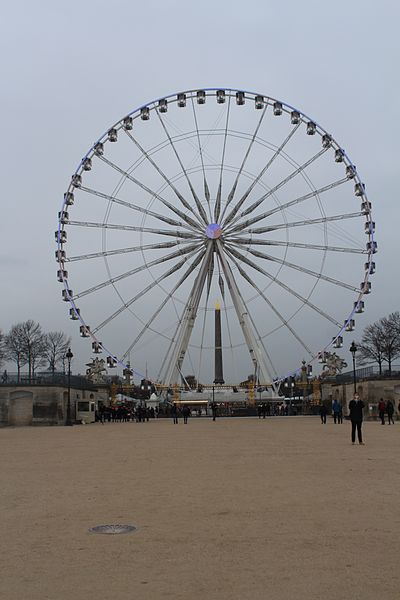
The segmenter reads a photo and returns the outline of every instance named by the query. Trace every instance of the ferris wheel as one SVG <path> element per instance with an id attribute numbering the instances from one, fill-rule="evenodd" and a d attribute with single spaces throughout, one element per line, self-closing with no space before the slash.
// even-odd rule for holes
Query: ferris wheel
<path id="1" fill-rule="evenodd" d="M 220 310 L 225 379 L 233 383 L 242 380 L 251 369 L 260 383 L 272 386 L 297 369 L 303 359 L 310 364 L 331 347 L 341 347 L 344 333 L 355 328 L 355 314 L 364 311 L 363 295 L 371 292 L 370 276 L 375 272 L 374 255 L 377 251 L 370 203 L 354 164 L 334 137 L 303 112 L 283 102 L 261 94 L 233 89 L 214 88 L 187 91 L 162 97 L 137 108 L 111 126 L 91 147 L 79 164 L 65 193 L 56 231 L 58 274 L 63 300 L 69 303 L 70 318 L 78 321 L 81 336 L 91 338 L 94 353 L 105 352 L 109 368 L 118 364 L 169 386 L 191 373 L 202 383 L 213 380 L 214 312 Z"/>

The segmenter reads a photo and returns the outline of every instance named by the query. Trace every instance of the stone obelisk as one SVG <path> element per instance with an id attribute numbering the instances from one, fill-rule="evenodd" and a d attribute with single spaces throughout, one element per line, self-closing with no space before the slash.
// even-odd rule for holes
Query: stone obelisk
<path id="1" fill-rule="evenodd" d="M 222 342 L 221 319 L 221 314 L 220 305 L 217 301 L 215 309 L 215 375 L 214 384 L 224 384 L 223 372 L 222 351 Z"/>

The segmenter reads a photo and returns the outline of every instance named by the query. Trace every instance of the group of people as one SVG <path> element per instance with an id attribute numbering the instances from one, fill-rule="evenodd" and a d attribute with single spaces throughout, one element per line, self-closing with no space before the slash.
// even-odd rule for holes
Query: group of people
<path id="1" fill-rule="evenodd" d="M 388 424 L 394 424 L 393 416 L 394 414 L 394 405 L 392 401 L 387 399 L 386 403 L 382 397 L 378 405 L 379 418 L 381 419 L 381 424 L 385 426 L 385 414 L 387 414 L 388 418 Z M 400 402 L 399 404 L 399 412 L 400 410 Z"/>
<path id="2" fill-rule="evenodd" d="M 96 414 L 96 420 L 103 424 L 106 422 L 145 422 L 158 417 L 158 408 L 148 407 L 140 405 L 134 407 L 127 405 L 116 406 L 118 407 L 110 406 L 111 407 L 101 406 Z"/>

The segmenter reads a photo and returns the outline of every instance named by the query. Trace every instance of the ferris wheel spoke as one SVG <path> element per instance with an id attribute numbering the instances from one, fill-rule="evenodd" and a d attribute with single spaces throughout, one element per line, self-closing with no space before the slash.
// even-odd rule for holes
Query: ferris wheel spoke
<path id="1" fill-rule="evenodd" d="M 197 117 L 194 101 L 192 95 L 191 101 L 194 119 L 195 124 L 196 134 L 198 145 L 198 150 L 201 162 L 203 178 L 204 196 L 205 196 L 209 212 L 210 222 L 212 221 L 211 209 L 210 204 L 210 193 L 209 188 L 206 177 L 204 163 L 203 151 L 200 139 Z"/>
<path id="2" fill-rule="evenodd" d="M 277 157 L 280 155 L 284 148 L 289 142 L 299 128 L 301 123 L 298 123 L 291 131 L 267 163 L 252 182 L 233 209 L 224 224 L 225 226 L 232 221 L 256 185 L 271 166 Z M 263 202 L 263 197 L 256 202 L 250 206 L 250 207 L 238 216 L 236 220 L 247 214 L 249 214 Z"/>
<path id="3" fill-rule="evenodd" d="M 187 244 L 191 242 L 189 240 L 181 241 L 176 240 L 174 241 L 163 242 L 156 244 L 150 244 L 112 250 L 105 251 L 94 253 L 70 257 L 66 258 L 64 262 L 74 262 L 83 260 L 87 260 L 97 258 L 101 258 L 135 252 L 143 251 L 147 250 L 171 248 L 181 244 Z"/>
<path id="4" fill-rule="evenodd" d="M 94 335 L 95 334 L 112 321 L 124 311 L 151 290 L 158 285 L 163 281 L 178 271 L 186 264 L 189 257 L 185 257 L 185 258 L 161 275 L 153 281 L 146 287 L 124 304 L 111 315 L 108 317 L 93 330 Z M 194 253 L 192 251 L 192 256 Z"/>
<path id="5" fill-rule="evenodd" d="M 322 148 L 322 149 L 301 165 L 280 182 L 263 195 L 251 206 L 255 207 L 252 210 L 262 202 L 273 194 L 285 185 L 295 177 L 302 172 L 314 162 L 320 158 L 327 150 L 327 148 Z M 230 223 L 231 223 L 240 207 L 239 202 L 231 212 L 226 219 L 223 225 L 225 227 Z M 235 221 L 241 218 L 239 215 Z M 345 180 L 347 181 L 347 177 Z"/>
<path id="6" fill-rule="evenodd" d="M 182 276 L 170 292 L 168 293 L 163 301 L 144 326 L 135 339 L 130 345 L 123 355 L 121 359 L 122 361 L 126 359 L 129 355 L 132 350 L 140 340 L 148 329 L 153 332 L 152 325 L 155 320 L 169 301 L 173 298 L 173 296 L 187 279 L 193 272 L 200 263 L 204 256 L 206 250 L 204 249 L 195 259 Z M 159 332 L 154 331 L 155 333 Z"/>
<path id="7" fill-rule="evenodd" d="M 238 269 L 243 278 L 252 286 L 263 299 L 270 308 L 276 315 L 281 322 L 290 332 L 293 336 L 311 357 L 313 354 L 311 350 L 292 327 L 287 319 L 286 320 L 283 316 L 267 297 L 264 293 L 256 284 L 244 270 L 241 266 L 238 261 L 231 257 L 231 259 Z"/>
<path id="8" fill-rule="evenodd" d="M 150 163 L 156 170 L 164 180 L 168 186 L 172 189 L 177 197 L 185 208 L 189 211 L 198 219 L 198 215 L 194 212 L 192 207 L 182 195 L 176 187 L 172 182 L 165 174 L 162 170 L 148 153 L 134 137 L 130 132 L 131 131 L 124 130 L 127 135 L 138 148 Z"/>
<path id="9" fill-rule="evenodd" d="M 227 252 L 231 257 L 234 256 L 263 275 L 293 296 L 329 321 L 340 329 L 342 326 L 339 322 L 323 310 L 315 305 L 309 300 L 291 288 L 274 276 L 258 265 L 253 261 L 233 248 L 227 248 Z"/>
<path id="10" fill-rule="evenodd" d="M 176 220 L 153 211 L 151 211 L 140 206 L 120 199 L 114 196 L 109 195 L 93 189 L 82 186 L 80 189 L 81 190 L 95 196 L 100 197 L 111 202 L 141 213 L 141 214 L 152 217 L 156 219 L 174 226 L 189 229 L 190 231 L 194 231 L 198 232 L 198 226 L 194 227 Z"/>
<path id="11" fill-rule="evenodd" d="M 272 209 L 236 225 L 232 222 L 233 227 L 227 229 L 226 233 L 229 234 L 236 232 L 242 231 L 248 227 L 276 213 L 284 210 L 293 206 L 320 195 L 339 186 L 348 181 L 348 178 L 343 178 L 318 189 L 296 198 L 283 204 L 281 204 Z M 276 190 L 276 187 L 275 187 L 262 197 L 262 202 Z M 242 217 L 240 215 L 237 220 Z M 336 220 L 333 217 L 332 220 Z M 257 205 L 259 205 L 259 200 Z"/>
<path id="12" fill-rule="evenodd" d="M 271 246 L 278 246 L 296 248 L 316 250 L 321 250 L 325 252 L 339 252 L 361 254 L 368 254 L 367 249 L 354 248 L 338 247 L 325 245 L 309 244 L 285 241 L 264 240 L 249 238 L 234 238 L 234 239 L 228 241 L 237 245 L 251 247 L 252 245 Z"/>
<path id="13" fill-rule="evenodd" d="M 214 210 L 214 222 L 217 223 L 219 222 L 221 203 L 222 188 L 223 180 L 223 176 L 225 157 L 228 128 L 230 112 L 230 108 L 231 96 L 229 95 L 227 108 L 227 112 L 224 131 L 224 137 L 222 155 L 220 167 L 220 171 L 219 182 Z"/>
<path id="14" fill-rule="evenodd" d="M 195 235 L 184 231 L 174 230 L 165 230 L 135 226 L 94 222 L 76 221 L 68 221 L 68 225 L 89 228 L 108 229 L 126 231 L 134 231 L 138 232 L 169 236 L 189 240 L 201 240 L 203 236 L 199 234 Z"/>
<path id="15" fill-rule="evenodd" d="M 201 246 L 201 244 L 192 244 L 188 247 L 177 251 L 168 255 L 159 258 L 135 268 L 113 278 L 111 278 L 103 282 L 85 290 L 73 296 L 73 300 L 75 300 L 104 288 L 117 282 L 132 276 L 149 268 L 179 257 L 190 253 L 195 250 L 198 250 Z"/>
<path id="16" fill-rule="evenodd" d="M 162 204 L 182 219 L 189 225 L 195 229 L 199 229 L 200 227 L 199 223 L 195 221 L 188 215 L 184 213 L 174 206 L 169 202 L 163 198 L 156 192 L 154 191 L 127 172 L 114 163 L 108 159 L 104 155 L 99 157 L 100 159 L 116 171 L 148 193 L 153 197 L 158 199 Z"/>
<path id="17" fill-rule="evenodd" d="M 354 218 L 358 218 L 363 216 L 363 212 L 356 212 L 326 217 L 322 217 L 315 219 L 306 219 L 302 221 L 283 223 L 278 224 L 259 228 L 249 229 L 242 232 L 242 233 L 255 234 L 260 234 L 269 232 L 281 229 L 285 229 L 325 223 L 334 221 L 345 220 Z M 236 234 L 234 233 L 231 238 L 234 239 Z"/>
<path id="18" fill-rule="evenodd" d="M 256 257 L 273 262 L 280 264 L 287 267 L 309 275 L 317 279 L 326 281 L 337 286 L 350 290 L 357 293 L 362 291 L 358 288 L 350 285 L 334 278 L 329 277 L 323 274 L 290 262 L 252 249 L 247 247 L 247 251 Z"/>
<path id="19" fill-rule="evenodd" d="M 266 104 L 262 110 L 262 111 L 251 139 L 239 169 L 228 197 L 223 210 L 221 217 L 221 222 L 222 222 L 227 208 L 231 203 L 234 197 L 238 183 L 239 179 L 247 161 L 249 155 L 252 148 L 265 115 L 267 107 Z"/>
<path id="20" fill-rule="evenodd" d="M 196 205 L 199 215 L 196 214 L 196 217 L 201 221 L 202 219 L 206 226 L 208 223 L 208 219 L 205 211 L 198 197 L 178 152 L 170 134 L 166 126 L 164 121 L 161 117 L 157 108 L 155 110 L 159 120 L 175 155 L 186 180 Z M 194 213 L 193 208 L 191 208 L 192 213 Z"/>

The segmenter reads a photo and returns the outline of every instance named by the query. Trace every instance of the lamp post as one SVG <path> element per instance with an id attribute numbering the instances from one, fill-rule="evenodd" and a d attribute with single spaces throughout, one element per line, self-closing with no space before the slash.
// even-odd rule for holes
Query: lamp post
<path id="1" fill-rule="evenodd" d="M 355 359 L 355 355 L 358 349 L 354 341 L 353 341 L 349 350 L 352 354 L 353 362 L 353 379 L 354 389 L 354 393 L 355 395 L 357 391 L 356 386 L 356 376 Z"/>
<path id="2" fill-rule="evenodd" d="M 71 387 L 70 383 L 71 375 L 71 361 L 73 357 L 73 353 L 72 353 L 70 348 L 69 347 L 65 357 L 67 359 L 68 365 L 68 385 L 67 408 L 67 414 L 66 419 L 65 426 L 72 426 L 73 424 L 72 420 L 71 419 Z"/>

